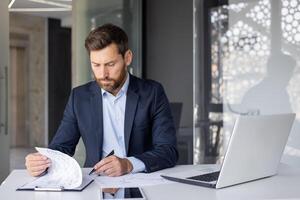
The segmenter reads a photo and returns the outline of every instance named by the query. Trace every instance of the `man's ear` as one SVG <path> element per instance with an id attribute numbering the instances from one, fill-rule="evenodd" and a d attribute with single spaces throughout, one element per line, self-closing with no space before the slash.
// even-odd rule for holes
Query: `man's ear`
<path id="1" fill-rule="evenodd" d="M 124 56 L 124 60 L 127 67 L 128 66 L 130 65 L 132 61 L 133 55 L 132 51 L 130 49 L 126 51 Z"/>

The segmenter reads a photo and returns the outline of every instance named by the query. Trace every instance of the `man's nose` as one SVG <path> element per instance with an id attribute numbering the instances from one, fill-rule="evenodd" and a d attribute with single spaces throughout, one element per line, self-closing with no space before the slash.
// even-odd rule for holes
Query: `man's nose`
<path id="1" fill-rule="evenodd" d="M 102 78 L 108 78 L 109 76 L 109 72 L 107 68 L 107 67 L 104 66 L 101 71 Z"/>

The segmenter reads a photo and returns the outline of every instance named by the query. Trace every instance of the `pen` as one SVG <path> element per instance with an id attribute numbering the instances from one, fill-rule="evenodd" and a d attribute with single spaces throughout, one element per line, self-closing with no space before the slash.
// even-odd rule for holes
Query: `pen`
<path id="1" fill-rule="evenodd" d="M 114 155 L 114 150 L 112 150 L 105 158 L 110 157 L 108 156 Z M 90 171 L 89 175 L 90 175 L 96 170 L 94 168 Z"/>

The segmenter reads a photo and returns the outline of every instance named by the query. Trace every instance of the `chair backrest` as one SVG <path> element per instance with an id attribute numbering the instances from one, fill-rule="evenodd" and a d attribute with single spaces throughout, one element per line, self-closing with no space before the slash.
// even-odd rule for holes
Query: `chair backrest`
<path id="1" fill-rule="evenodd" d="M 182 109 L 182 104 L 184 103 L 180 102 L 170 102 L 170 106 L 172 115 L 173 117 L 174 123 L 176 130 L 177 131 L 180 126 L 180 122 Z"/>

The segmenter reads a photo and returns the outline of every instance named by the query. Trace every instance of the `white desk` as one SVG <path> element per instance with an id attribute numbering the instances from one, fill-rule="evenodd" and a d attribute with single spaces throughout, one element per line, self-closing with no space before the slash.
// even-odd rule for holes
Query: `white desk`
<path id="1" fill-rule="evenodd" d="M 278 199 L 300 199 L 300 168 L 293 168 L 283 164 L 280 164 L 278 175 L 268 178 L 218 190 L 214 189 L 178 183 L 174 183 L 161 185 L 142 187 L 148 199 L 161 200 L 169 199 L 174 200 L 185 200 L 216 199 L 221 200 L 226 199 L 230 200 L 235 199 Z M 94 182 L 81 192 L 43 192 L 21 191 L 16 191 L 16 188 L 25 183 L 31 180 L 31 178 L 25 170 L 14 170 L 6 179 L 0 187 L 0 199 L 11 200 L 15 199 L 30 200 L 36 199 L 37 200 L 41 199 L 66 200 L 95 200 L 100 199 L 100 187 Z M 176 172 L 193 168 L 199 169 L 208 166 L 202 165 L 198 166 L 188 165 L 181 165 L 170 169 L 162 170 L 167 173 Z"/>

